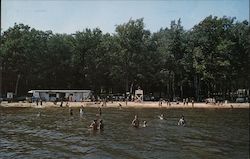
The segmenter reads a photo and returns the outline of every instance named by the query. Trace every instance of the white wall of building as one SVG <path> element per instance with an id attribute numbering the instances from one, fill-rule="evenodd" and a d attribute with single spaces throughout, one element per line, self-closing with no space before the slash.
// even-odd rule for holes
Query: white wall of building
<path id="1" fill-rule="evenodd" d="M 65 94 L 65 97 L 63 98 L 68 98 L 70 102 L 71 101 L 77 101 L 77 102 L 90 99 L 91 97 L 91 91 L 89 90 L 75 90 L 77 91 L 71 90 L 73 91 L 69 90 L 32 90 L 28 92 L 31 93 L 33 93 L 33 97 L 37 98 L 41 98 L 42 100 L 49 101 L 55 101 L 57 99 L 61 100 L 60 99 L 60 94 Z"/>

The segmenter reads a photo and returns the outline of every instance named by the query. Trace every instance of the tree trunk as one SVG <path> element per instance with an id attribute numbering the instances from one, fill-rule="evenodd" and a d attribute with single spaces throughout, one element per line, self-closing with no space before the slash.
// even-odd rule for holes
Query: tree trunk
<path id="1" fill-rule="evenodd" d="M 3 70 L 2 63 L 2 58 L 0 56 L 0 97 L 2 97 L 2 68 Z"/>
<path id="2" fill-rule="evenodd" d="M 128 87 L 129 84 L 128 77 L 126 77 L 126 82 L 125 80 L 126 89 L 125 87 L 126 91 L 127 92 L 128 92 L 129 86 Z"/>
<path id="3" fill-rule="evenodd" d="M 194 81 L 195 93 L 195 97 L 197 101 L 198 99 L 198 85 L 197 74 L 195 74 Z"/>
<path id="4" fill-rule="evenodd" d="M 198 76 L 198 82 L 197 95 L 197 100 L 200 101 L 200 94 L 201 82 L 200 84 L 201 80 L 200 82 L 200 76 Z"/>
<path id="5" fill-rule="evenodd" d="M 134 82 L 132 82 L 130 86 L 130 94 L 132 94 Z"/>
<path id="6" fill-rule="evenodd" d="M 173 71 L 172 73 L 172 89 L 173 97 L 172 97 L 174 100 L 175 96 L 175 75 Z"/>
<path id="7" fill-rule="evenodd" d="M 182 81 L 180 87 L 181 95 L 181 99 L 183 99 L 183 86 Z"/>
<path id="8" fill-rule="evenodd" d="M 167 97 L 169 100 L 169 93 L 170 95 L 169 88 L 169 78 L 167 81 L 167 87 L 166 85 L 167 90 L 166 95 L 167 93 Z"/>
<path id="9" fill-rule="evenodd" d="M 201 84 L 200 83 L 200 79 L 199 75 L 196 74 L 194 79 L 195 91 L 195 97 L 197 101 L 200 101 L 200 90 Z"/>
<path id="10" fill-rule="evenodd" d="M 21 76 L 21 74 L 18 74 L 15 88 L 15 96 L 17 96 L 19 83 Z"/>

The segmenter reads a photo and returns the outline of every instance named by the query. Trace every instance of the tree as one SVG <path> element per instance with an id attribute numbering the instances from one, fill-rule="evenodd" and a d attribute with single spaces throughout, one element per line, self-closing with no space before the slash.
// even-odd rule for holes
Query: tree
<path id="1" fill-rule="evenodd" d="M 124 80 L 125 86 L 125 91 L 128 92 L 130 87 L 135 85 L 135 82 L 138 86 L 143 84 L 143 80 L 145 79 L 144 71 L 143 67 L 146 66 L 142 64 L 143 60 L 147 57 L 147 48 L 145 47 L 145 43 L 150 37 L 150 33 L 149 31 L 144 29 L 145 25 L 144 27 L 143 19 L 132 20 L 130 19 L 128 23 L 123 24 L 116 27 L 116 32 L 117 32 L 116 36 L 120 46 L 120 59 L 122 59 L 121 64 L 120 62 L 120 67 L 122 71 L 122 76 L 125 81 Z"/>
<path id="2" fill-rule="evenodd" d="M 139 86 L 144 89 L 144 93 L 154 93 L 155 96 L 162 97 L 166 97 L 172 100 L 176 97 L 186 98 L 187 97 L 196 97 L 197 101 L 205 97 L 221 95 L 225 99 L 232 99 L 229 93 L 241 88 L 249 88 L 250 84 L 249 67 L 250 64 L 249 25 L 248 21 L 238 22 L 235 18 L 225 17 L 208 16 L 190 30 L 184 30 L 181 24 L 181 20 L 176 21 L 172 21 L 169 28 L 161 29 L 151 35 L 150 31 L 145 29 L 145 25 L 142 19 L 133 20 L 131 19 L 126 23 L 117 25 L 115 34 L 103 34 L 101 30 L 97 28 L 93 29 L 85 29 L 70 35 L 64 34 L 54 34 L 50 31 L 40 31 L 23 24 L 17 24 L 2 33 L 0 56 L 0 87 L 0 91 L 5 93 L 9 91 L 15 92 L 18 95 L 25 95 L 29 89 L 90 89 L 94 91 L 96 95 L 100 94 L 133 92 Z"/>

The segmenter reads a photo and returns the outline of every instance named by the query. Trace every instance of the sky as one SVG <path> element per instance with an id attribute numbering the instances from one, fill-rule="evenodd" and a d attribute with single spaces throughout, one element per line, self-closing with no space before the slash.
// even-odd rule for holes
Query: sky
<path id="1" fill-rule="evenodd" d="M 7 30 L 9 27 L 13 27 L 15 22 L 16 24 L 22 23 L 36 29 L 46 31 L 51 30 L 55 33 L 64 33 L 71 34 L 77 31 L 82 31 L 86 28 L 99 28 L 105 33 L 115 33 L 115 27 L 120 24 L 123 24 L 129 21 L 129 19 L 133 19 L 144 18 L 145 28 L 152 32 L 156 32 L 162 28 L 169 27 L 172 20 L 178 20 L 180 17 L 183 26 L 186 30 L 190 29 L 201 21 L 206 17 L 210 15 L 221 17 L 225 16 L 232 17 L 236 17 L 238 21 L 249 20 L 249 0 L 91 0 L 13 0 L 1 0 L 1 27 L 3 31 Z"/>

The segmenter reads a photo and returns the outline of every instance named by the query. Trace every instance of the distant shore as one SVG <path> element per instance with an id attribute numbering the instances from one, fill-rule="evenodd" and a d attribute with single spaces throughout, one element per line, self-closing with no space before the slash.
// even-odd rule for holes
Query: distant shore
<path id="1" fill-rule="evenodd" d="M 115 107 L 120 108 L 118 107 L 129 108 L 170 108 L 168 109 L 175 108 L 209 108 L 245 108 L 249 109 L 250 108 L 250 104 L 248 103 L 229 103 L 217 104 L 207 103 L 209 104 L 203 103 L 194 103 L 194 105 L 191 104 L 193 103 L 188 103 L 188 105 L 184 105 L 182 102 L 178 104 L 175 102 L 171 102 L 170 104 L 165 102 L 162 103 L 162 106 L 160 106 L 159 102 L 147 102 L 149 101 L 138 103 L 140 102 L 127 102 L 127 106 L 125 102 L 114 101 L 116 102 L 107 102 L 106 104 L 101 102 L 102 103 L 92 102 L 67 102 L 69 103 L 63 102 L 62 108 L 63 107 L 82 107 L 80 106 L 87 107 L 103 107 L 101 108 Z M 57 102 L 56 104 L 52 102 L 43 102 L 42 105 L 34 103 L 20 102 L 11 103 L 5 102 L 0 102 L 0 107 L 23 107 L 42 108 L 61 107 L 61 102 Z"/>

